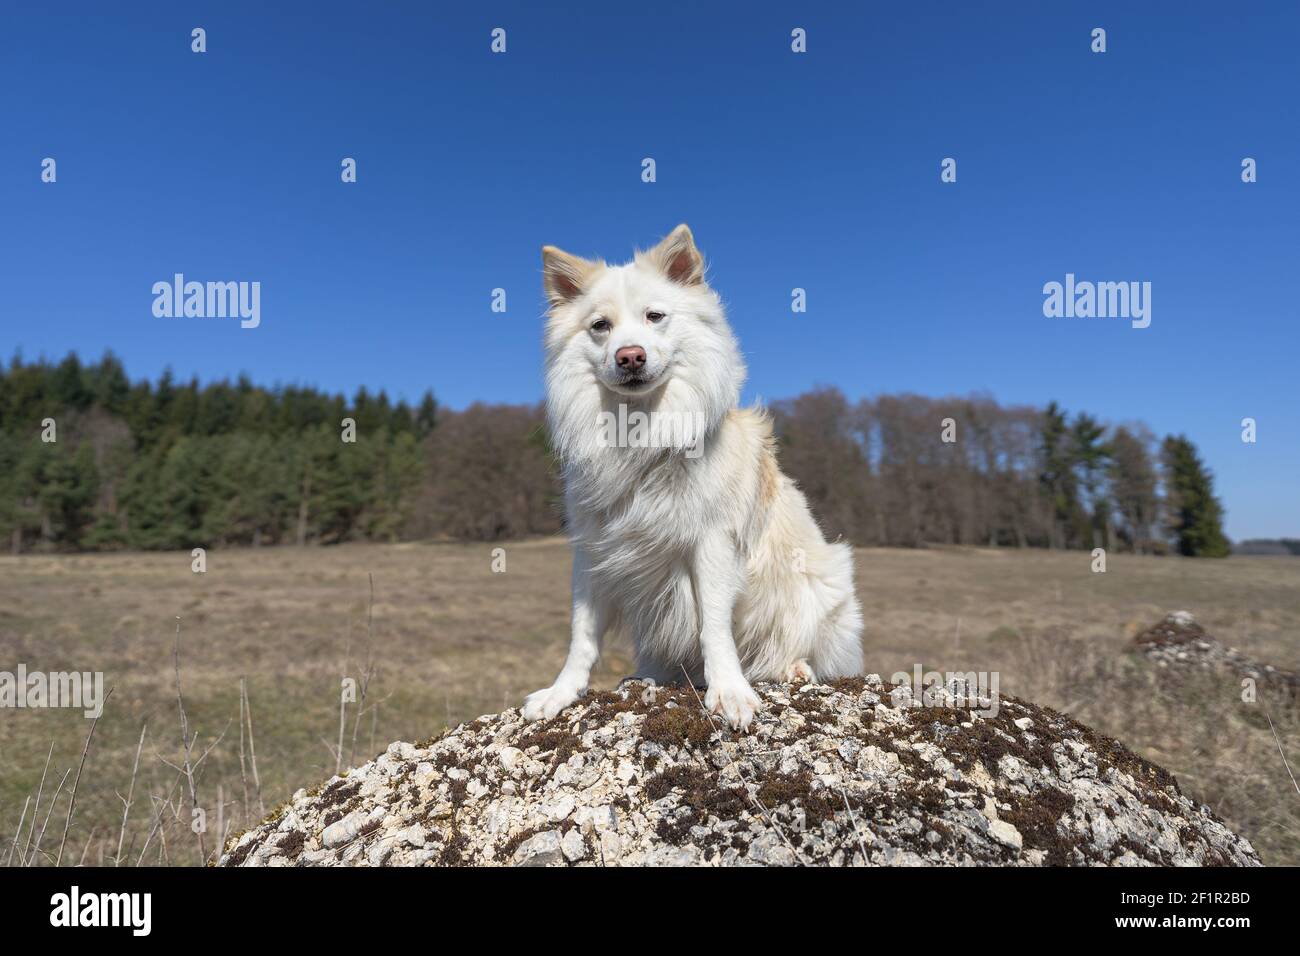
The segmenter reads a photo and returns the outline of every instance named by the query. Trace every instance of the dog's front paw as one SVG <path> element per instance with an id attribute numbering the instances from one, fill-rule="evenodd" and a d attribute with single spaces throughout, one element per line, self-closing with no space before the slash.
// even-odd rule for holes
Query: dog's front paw
<path id="1" fill-rule="evenodd" d="M 761 701 L 742 675 L 729 679 L 716 681 L 710 684 L 705 696 L 705 706 L 712 713 L 724 717 L 734 729 L 747 730 L 755 714 L 761 707 Z"/>
<path id="2" fill-rule="evenodd" d="M 523 716 L 528 720 L 548 719 L 554 717 L 567 707 L 574 703 L 582 693 L 582 689 L 557 682 L 550 687 L 531 693 L 525 700 L 522 710 Z"/>

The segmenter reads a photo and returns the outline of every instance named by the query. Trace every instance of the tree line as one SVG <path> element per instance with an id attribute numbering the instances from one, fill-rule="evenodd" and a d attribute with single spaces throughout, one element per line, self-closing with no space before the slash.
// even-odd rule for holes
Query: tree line
<path id="1" fill-rule="evenodd" d="M 0 533 L 13 553 L 41 550 L 184 549 L 202 546 L 309 544 L 446 537 L 464 540 L 499 540 L 563 530 L 561 495 L 541 405 L 475 405 L 459 412 L 441 408 L 429 391 L 415 406 L 363 388 L 350 398 L 299 385 L 267 388 L 248 381 L 179 382 L 166 372 L 158 382 L 132 381 L 112 353 L 89 365 L 71 354 L 59 362 L 14 360 L 0 371 Z M 933 543 L 1062 548 L 1092 548 L 1218 556 L 1229 550 L 1210 474 L 1185 436 L 1171 436 L 1158 443 L 1143 425 L 1105 426 L 1083 412 L 1070 417 L 1061 408 L 1002 407 L 989 398 L 933 399 L 903 394 L 851 403 L 836 389 L 820 389 L 772 406 L 783 468 L 803 489 L 827 533 L 864 545 L 920 546 Z"/>
<path id="2" fill-rule="evenodd" d="M 883 396 L 851 403 L 835 388 L 812 391 L 773 406 L 783 468 L 800 485 L 826 532 L 860 545 L 915 546 L 938 544 L 1122 550 L 1139 553 L 1226 556 L 1231 548 L 1222 528 L 1223 510 L 1214 493 L 1212 476 L 1187 436 L 1173 435 L 1159 441 L 1139 422 L 1109 427 L 1083 411 L 1071 416 L 1054 402 L 1045 408 L 1000 405 L 988 397 L 934 399 L 915 395 Z"/>
<path id="3" fill-rule="evenodd" d="M 1235 544 L 1234 553 L 1254 555 L 1285 556 L 1300 556 L 1300 539 L 1290 538 L 1281 538 L 1277 539 L 1248 539 Z"/>

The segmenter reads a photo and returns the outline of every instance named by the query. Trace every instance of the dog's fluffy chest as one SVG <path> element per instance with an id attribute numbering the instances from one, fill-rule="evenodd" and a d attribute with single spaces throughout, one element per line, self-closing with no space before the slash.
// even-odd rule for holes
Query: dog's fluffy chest
<path id="1" fill-rule="evenodd" d="M 705 476 L 698 468 L 703 463 L 678 457 L 649 463 L 619 476 L 570 475 L 568 490 L 571 514 L 575 515 L 575 538 L 589 559 L 591 579 L 597 590 L 608 598 L 639 645 L 687 645 L 695 636 L 698 626 L 695 587 L 696 552 L 702 532 L 727 519 L 720 503 L 701 486 Z"/>
<path id="2" fill-rule="evenodd" d="M 599 551 L 614 546 L 627 558 L 630 546 L 639 551 L 690 552 L 702 531 L 731 520 L 724 489 L 708 459 L 690 459 L 660 454 L 637 461 L 629 455 L 610 469 L 587 469 L 569 475 L 565 488 L 569 498 L 569 513 L 575 517 L 579 539 Z M 647 560 L 654 561 L 659 555 L 648 555 Z"/>

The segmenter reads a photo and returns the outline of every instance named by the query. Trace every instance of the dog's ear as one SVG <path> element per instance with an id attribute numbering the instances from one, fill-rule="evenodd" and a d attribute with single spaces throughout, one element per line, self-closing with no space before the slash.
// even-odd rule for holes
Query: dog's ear
<path id="1" fill-rule="evenodd" d="M 560 306 L 581 295 L 587 286 L 592 274 L 600 264 L 565 252 L 556 247 L 547 245 L 542 248 L 543 272 L 543 282 L 545 293 L 553 306 Z"/>
<path id="2" fill-rule="evenodd" d="M 705 268 L 703 257 L 695 245 L 692 233 L 685 223 L 679 225 L 656 246 L 644 255 L 671 280 L 683 285 L 693 285 L 703 282 Z"/>

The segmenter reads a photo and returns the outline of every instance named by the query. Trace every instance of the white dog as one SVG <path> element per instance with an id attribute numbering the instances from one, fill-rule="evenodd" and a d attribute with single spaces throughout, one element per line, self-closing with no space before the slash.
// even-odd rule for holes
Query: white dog
<path id="1" fill-rule="evenodd" d="M 545 336 L 547 405 L 551 436 L 562 462 L 567 512 L 574 548 L 572 634 L 567 660 L 552 686 L 529 695 L 522 710 L 529 720 L 554 716 L 584 694 L 605 633 L 629 633 L 636 649 L 638 674 L 664 684 L 688 678 L 708 685 L 704 704 L 736 727 L 747 728 L 760 704 L 749 681 L 812 680 L 859 674 L 862 665 L 860 608 L 853 590 L 852 554 L 847 544 L 825 542 L 801 492 L 779 470 L 770 420 L 762 410 L 736 407 L 746 369 L 718 296 L 704 281 L 704 263 L 687 225 L 680 225 L 657 246 L 621 267 L 583 259 L 549 246 L 543 248 L 544 287 L 551 304 Z M 612 433 L 631 421 L 633 438 Z"/>

